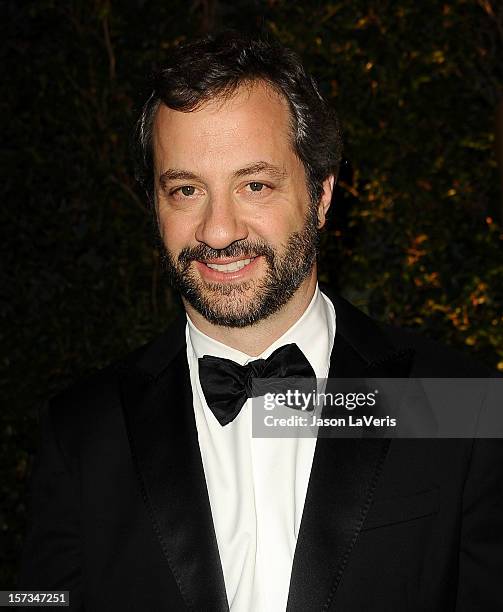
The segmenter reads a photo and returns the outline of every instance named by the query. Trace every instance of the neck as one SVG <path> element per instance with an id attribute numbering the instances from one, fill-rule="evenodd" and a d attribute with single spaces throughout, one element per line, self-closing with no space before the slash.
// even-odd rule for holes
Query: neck
<path id="1" fill-rule="evenodd" d="M 242 328 L 237 328 L 215 325 L 208 321 L 184 300 L 185 309 L 193 324 L 202 332 L 208 336 L 230 347 L 238 350 L 250 356 L 258 356 L 279 338 L 293 325 L 300 319 L 312 300 L 316 288 L 317 276 L 315 265 L 310 275 L 301 285 L 289 301 L 276 313 L 252 325 Z"/>

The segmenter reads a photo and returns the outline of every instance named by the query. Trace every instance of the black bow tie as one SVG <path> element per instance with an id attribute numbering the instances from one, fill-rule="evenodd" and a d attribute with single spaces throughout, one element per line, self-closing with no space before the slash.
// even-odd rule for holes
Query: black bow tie
<path id="1" fill-rule="evenodd" d="M 262 396 L 261 392 L 256 389 L 252 389 L 252 380 L 258 378 L 285 378 L 290 377 L 315 379 L 314 370 L 305 356 L 296 344 L 288 344 L 276 350 L 266 359 L 258 359 L 242 366 L 231 360 L 206 355 L 199 359 L 199 376 L 203 392 L 209 407 L 222 426 L 226 425 L 235 419 L 248 398 Z"/>

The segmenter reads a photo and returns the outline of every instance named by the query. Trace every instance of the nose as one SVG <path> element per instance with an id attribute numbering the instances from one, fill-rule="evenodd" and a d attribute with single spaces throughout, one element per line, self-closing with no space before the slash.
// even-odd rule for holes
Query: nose
<path id="1" fill-rule="evenodd" d="M 195 237 L 198 241 L 214 249 L 223 249 L 234 242 L 247 238 L 248 234 L 246 226 L 238 208 L 239 204 L 234 201 L 231 197 L 221 195 L 209 199 L 204 208 L 203 213 L 196 230 Z"/>

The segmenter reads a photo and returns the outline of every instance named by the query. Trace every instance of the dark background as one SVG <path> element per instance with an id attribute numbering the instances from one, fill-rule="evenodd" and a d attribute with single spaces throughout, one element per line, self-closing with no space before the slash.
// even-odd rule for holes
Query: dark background
<path id="1" fill-rule="evenodd" d="M 0 100 L 3 127 L 1 231 L 1 390 L 3 401 L 0 416 L 0 588 L 13 588 L 16 562 L 26 521 L 26 484 L 36 443 L 37 405 L 78 378 L 140 345 L 166 326 L 173 313 L 174 296 L 159 277 L 158 258 L 143 195 L 134 183 L 129 147 L 132 124 L 145 95 L 144 78 L 181 41 L 222 28 L 268 32 L 298 51 L 343 119 L 348 163 L 344 165 L 328 228 L 324 234 L 321 264 L 322 278 L 336 285 L 345 296 L 377 318 L 413 328 L 471 354 L 489 365 L 503 370 L 503 304 L 502 207 L 497 151 L 503 152 L 503 4 L 497 0 L 436 1 L 430 0 L 252 1 L 154 0 L 10 1 L 3 2 L 1 64 L 8 76 Z"/>

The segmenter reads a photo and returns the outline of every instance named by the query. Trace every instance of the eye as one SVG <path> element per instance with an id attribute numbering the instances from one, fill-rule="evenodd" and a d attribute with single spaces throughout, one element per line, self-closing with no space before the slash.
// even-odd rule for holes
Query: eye
<path id="1" fill-rule="evenodd" d="M 266 186 L 266 185 L 260 182 L 257 182 L 255 181 L 248 184 L 251 190 L 251 191 L 258 192 L 262 191 Z"/>
<path id="2" fill-rule="evenodd" d="M 264 198 L 268 196 L 272 191 L 272 187 L 269 185 L 260 181 L 250 181 L 244 185 L 241 189 L 243 194 L 248 197 L 257 199 L 258 198 Z"/>
<path id="3" fill-rule="evenodd" d="M 174 188 L 170 190 L 169 195 L 173 198 L 177 200 L 191 199 L 196 198 L 201 194 L 201 190 L 196 187 L 192 185 L 182 185 L 182 186 Z"/>
<path id="4" fill-rule="evenodd" d="M 195 194 L 195 187 L 193 186 L 187 185 L 179 188 L 177 191 L 181 192 L 184 196 L 189 197 Z"/>

